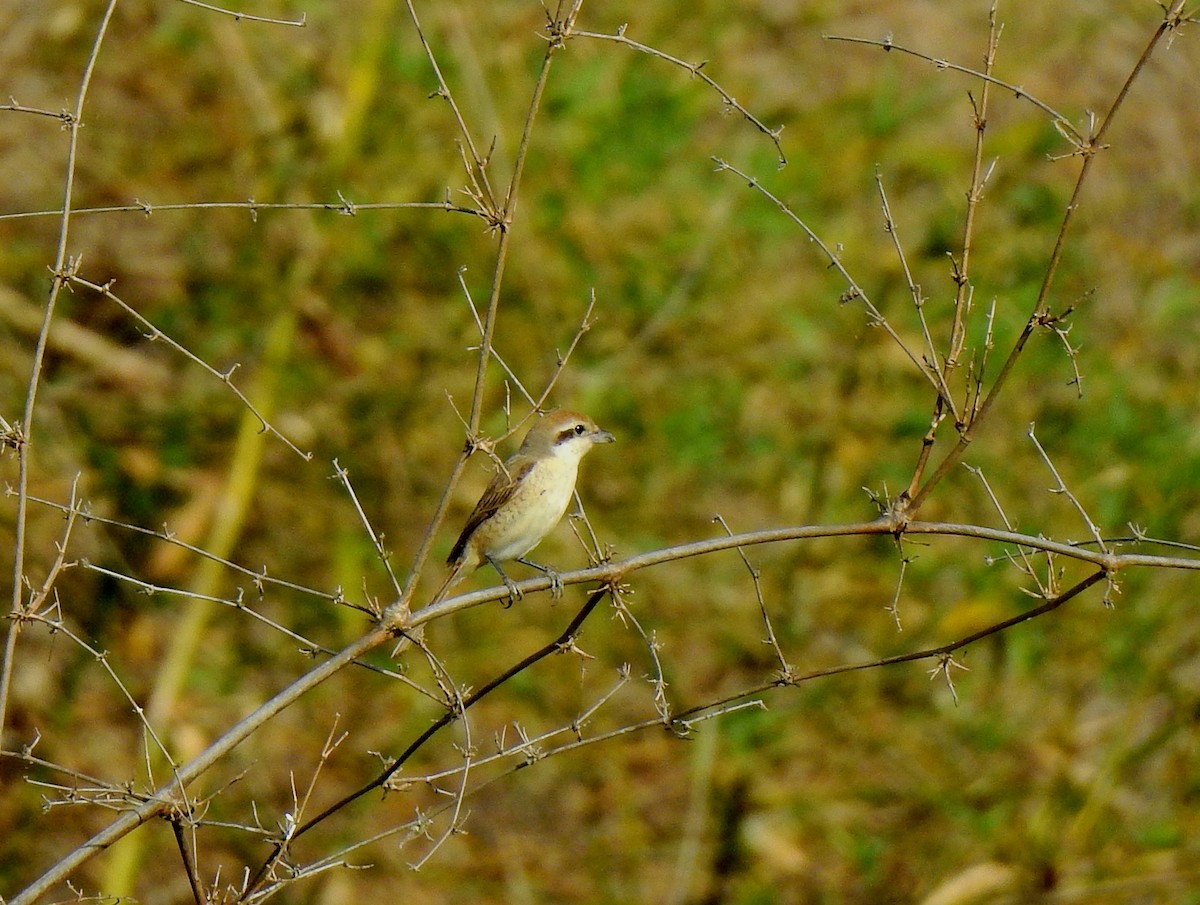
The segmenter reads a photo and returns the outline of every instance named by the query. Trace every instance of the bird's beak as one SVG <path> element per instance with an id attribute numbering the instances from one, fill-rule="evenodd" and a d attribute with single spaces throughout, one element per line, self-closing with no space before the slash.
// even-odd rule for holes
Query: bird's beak
<path id="1" fill-rule="evenodd" d="M 611 432 L 602 429 L 598 429 L 592 433 L 591 438 L 594 443 L 606 443 L 615 442 L 615 437 Z"/>

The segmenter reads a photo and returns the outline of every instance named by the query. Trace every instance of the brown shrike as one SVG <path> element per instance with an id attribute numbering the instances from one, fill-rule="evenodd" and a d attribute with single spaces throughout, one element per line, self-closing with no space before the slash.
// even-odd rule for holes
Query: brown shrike
<path id="1" fill-rule="evenodd" d="M 615 437 L 582 414 L 558 409 L 547 414 L 530 428 L 521 446 L 492 479 L 468 519 L 446 562 L 451 569 L 432 600 L 439 601 L 460 581 L 486 563 L 491 564 L 508 588 L 511 601 L 520 598 L 520 592 L 502 569 L 501 562 L 516 560 L 557 578 L 554 571 L 524 558 L 560 521 L 573 495 L 580 460 L 596 444 L 613 442 Z"/>

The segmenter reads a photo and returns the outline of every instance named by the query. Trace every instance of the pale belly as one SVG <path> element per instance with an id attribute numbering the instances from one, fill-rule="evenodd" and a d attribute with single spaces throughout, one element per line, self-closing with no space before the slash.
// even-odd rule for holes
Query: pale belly
<path id="1" fill-rule="evenodd" d="M 497 533 L 496 542 L 491 554 L 496 559 L 502 561 L 520 558 L 533 549 L 560 521 L 572 497 L 574 483 L 573 474 L 566 479 L 535 481 L 522 505 L 508 507 L 512 515 Z"/>

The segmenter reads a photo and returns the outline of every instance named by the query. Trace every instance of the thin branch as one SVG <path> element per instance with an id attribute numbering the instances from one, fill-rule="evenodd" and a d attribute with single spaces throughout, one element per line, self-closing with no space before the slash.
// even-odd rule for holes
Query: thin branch
<path id="1" fill-rule="evenodd" d="M 990 83 L 984 78 L 980 101 L 969 92 L 975 136 L 974 154 L 969 184 L 959 260 L 951 259 L 953 277 L 956 286 L 952 321 L 946 354 L 939 372 L 945 386 L 949 373 L 959 366 L 966 335 L 966 320 L 971 308 L 974 290 L 970 278 L 976 215 L 984 187 L 992 170 L 984 170 L 984 143 L 990 95 Z M 923 439 L 916 466 L 904 496 L 909 500 L 917 493 L 925 474 L 938 431 L 948 407 L 956 429 L 961 432 L 977 412 L 971 398 L 978 400 L 978 383 L 973 390 L 968 379 L 962 414 L 955 408 L 952 395 L 947 389 L 935 399 L 929 429 Z M 987 48 L 984 58 L 984 76 L 990 78 L 994 66 L 1000 32 L 996 17 L 996 6 L 994 2 L 989 11 L 989 31 Z M 991 320 L 989 316 L 988 340 L 991 336 Z"/>
<path id="2" fill-rule="evenodd" d="M 735 548 L 739 556 L 750 575 L 766 634 L 766 643 L 770 644 L 776 656 L 779 668 L 783 674 L 790 674 L 794 668 L 788 663 L 775 634 L 762 589 L 761 576 L 758 570 L 750 561 L 743 548 L 739 546 Z M 713 520 L 719 524 L 728 536 L 732 537 L 733 533 L 722 515 L 718 514 L 714 515 Z"/>
<path id="3" fill-rule="evenodd" d="M 192 829 L 179 819 L 172 819 L 171 823 L 176 841 L 193 896 L 196 905 L 206 905 L 208 899 L 204 891 L 203 885 L 200 879 L 196 859 L 195 841 L 194 834 L 188 831 Z"/>
<path id="4" fill-rule="evenodd" d="M 1067 487 L 1061 476 L 1043 447 L 1036 437 L 1033 423 L 1030 423 L 1027 434 L 1037 450 L 1047 468 L 1058 485 L 1050 492 L 1064 495 L 1071 503 L 1079 515 L 1101 551 L 1108 553 L 1108 548 L 1098 528 L 1077 498 Z"/>
<path id="5" fill-rule="evenodd" d="M 716 701 L 698 705 L 681 712 L 676 719 L 682 721 L 707 712 L 711 709 L 725 707 L 755 698 L 774 688 L 785 686 L 796 686 L 821 678 L 929 659 L 943 657 L 986 638 L 1051 612 L 1106 578 L 1104 570 L 1097 570 L 1060 595 L 1037 607 L 972 633 L 948 644 L 878 659 L 823 668 L 790 678 L 780 677 L 773 681 L 743 690 Z"/>
<path id="6" fill-rule="evenodd" d="M 953 701 L 956 706 L 960 702 L 951 672 L 952 667 L 969 672 L 969 668 L 955 660 L 951 654 L 943 654 L 938 657 L 938 664 L 929 671 L 931 681 L 941 676 L 951 693 Z"/>
<path id="7" fill-rule="evenodd" d="M 293 811 L 287 815 L 289 827 L 293 828 L 300 823 L 313 795 L 320 775 L 335 751 L 344 742 L 348 735 L 346 731 L 338 732 L 338 724 L 340 720 L 340 714 L 335 714 L 331 726 L 321 750 L 317 763 L 313 769 L 303 796 L 296 795 L 293 779 Z"/>
<path id="8" fill-rule="evenodd" d="M 98 788 L 108 788 L 110 792 L 116 792 L 118 787 L 92 775 L 71 767 L 41 758 L 33 753 L 42 738 L 36 730 L 33 740 L 22 746 L 20 750 L 10 750 L 0 751 L 0 756 L 14 760 L 27 765 L 62 774 L 70 780 L 73 788 L 83 785 Z"/>
<path id="9" fill-rule="evenodd" d="M 634 50 L 662 60 L 687 71 L 691 77 L 701 80 L 718 94 L 727 108 L 736 111 L 745 120 L 770 139 L 775 146 L 779 168 L 786 166 L 787 160 L 783 150 L 780 138 L 784 126 L 771 129 L 755 116 L 718 83 L 701 70 L 707 65 L 707 60 L 695 64 L 687 62 L 658 49 L 629 38 L 626 33 L 626 26 L 622 25 L 614 35 L 580 30 L 573 32 L 572 36 L 600 41 L 614 42 Z"/>
<path id="10" fill-rule="evenodd" d="M 925 365 L 928 372 L 934 378 L 938 388 L 938 395 L 942 405 L 948 407 L 955 420 L 959 418 L 952 394 L 946 380 L 949 364 L 942 365 L 924 313 L 925 298 L 921 289 L 914 280 L 900 239 L 897 225 L 893 216 L 884 186 L 881 172 L 877 166 L 875 173 L 875 179 L 885 223 L 885 230 L 891 238 L 916 310 L 926 348 Z"/>
<path id="11" fill-rule="evenodd" d="M 28 513 L 30 454 L 35 410 L 51 325 L 59 294 L 75 269 L 76 263 L 68 260 L 67 250 L 78 154 L 78 141 L 85 102 L 102 45 L 116 7 L 116 0 L 109 0 L 100 21 L 79 86 L 74 109 L 67 124 L 68 144 L 62 207 L 55 258 L 51 269 L 53 275 L 45 309 L 33 356 L 20 431 L 21 441 L 17 447 L 18 469 L 10 613 L 15 616 L 20 612 L 24 585 L 25 553 Z M 0 748 L 3 748 L 11 678 L 20 623 L 15 620 L 9 623 L 0 671 Z"/>
<path id="12" fill-rule="evenodd" d="M 150 597 L 159 594 L 210 602 L 242 612 L 269 628 L 283 635 L 298 645 L 297 650 L 305 656 L 312 657 L 318 654 L 333 656 L 336 651 L 314 641 L 247 605 L 242 598 L 241 589 L 236 597 L 226 598 L 204 594 L 191 590 L 154 584 L 124 573 L 97 565 L 87 560 L 80 560 L 77 564 L 79 568 L 109 577 L 119 582 L 133 585 L 140 593 Z M 431 693 L 401 673 L 370 663 L 360 661 L 358 665 L 368 670 L 400 681 L 427 696 L 434 697 Z"/>
<path id="13" fill-rule="evenodd" d="M 989 28 L 987 49 L 984 58 L 983 84 L 978 102 L 969 94 L 972 106 L 972 122 L 975 132 L 974 153 L 962 233 L 961 258 L 954 266 L 956 292 L 946 368 L 954 368 L 958 364 L 965 338 L 965 324 L 972 296 L 971 283 L 971 266 L 976 217 L 983 190 L 992 168 L 984 169 L 985 136 L 988 120 L 991 81 L 1002 26 L 997 23 L 995 2 L 988 13 Z M 956 417 L 956 424 L 962 426 L 962 418 Z"/>
<path id="14" fill-rule="evenodd" d="M 10 97 L 8 104 L 0 104 L 0 112 L 15 112 L 45 117 L 58 120 L 64 128 L 70 128 L 74 120 L 74 115 L 71 111 L 64 109 L 57 111 L 27 106 L 19 103 L 15 98 Z M 61 210 L 55 213 L 61 216 Z M 1 220 L 4 215 L 0 215 Z"/>
<path id="15" fill-rule="evenodd" d="M 376 532 L 366 514 L 350 481 L 348 470 L 339 465 L 338 459 L 334 459 L 333 463 L 335 474 L 342 484 L 351 500 L 362 525 L 372 542 L 378 558 L 383 565 L 397 595 L 402 594 L 402 588 L 392 568 L 390 554 L 384 546 L 382 535 Z"/>
<path id="16" fill-rule="evenodd" d="M 763 186 L 760 181 L 720 158 L 713 158 L 717 172 L 731 172 L 747 182 L 748 186 L 768 200 L 789 219 L 798 226 L 811 242 L 816 245 L 835 270 L 839 273 L 848 286 L 847 292 L 843 294 L 841 301 L 861 301 L 868 314 L 871 325 L 881 327 L 904 353 L 936 392 L 942 393 L 940 380 L 899 335 L 850 273 L 836 253 L 830 249 L 815 231 L 781 199 Z"/>
<path id="17" fill-rule="evenodd" d="M 569 524 L 572 532 L 586 553 L 590 565 L 596 565 L 611 559 L 611 549 L 603 546 L 587 514 L 580 493 L 576 488 L 573 493 L 574 508 L 569 517 Z M 579 530 L 582 524 L 583 530 Z"/>
<path id="18" fill-rule="evenodd" d="M 998 498 L 981 468 L 973 467 L 964 463 L 967 470 L 979 480 L 1007 530 L 1015 530 Z M 1016 549 L 1022 563 L 1015 564 L 1020 571 L 1038 584 L 1039 593 L 1044 597 L 1049 597 L 1049 590 L 1040 580 L 1030 558 L 1030 551 L 1020 545 Z M 1007 557 L 1012 561 L 1011 554 Z"/>
<path id="19" fill-rule="evenodd" d="M 1151 37 L 1099 124 L 1080 145 L 1079 153 L 1083 161 L 1064 213 L 1033 309 L 1027 322 L 1011 349 L 991 387 L 979 405 L 974 419 L 961 433 L 958 442 L 941 461 L 935 471 L 912 497 L 911 506 L 915 511 L 928 495 L 960 461 L 974 438 L 978 426 L 984 423 L 1013 370 L 1035 328 L 1054 316 L 1049 313 L 1048 300 L 1075 216 L 1080 206 L 1083 191 L 1099 151 L 1105 148 L 1104 139 L 1134 84 L 1163 38 L 1181 25 L 1187 0 L 1175 0 L 1169 9 L 1165 9 L 1163 21 Z"/>
<path id="20" fill-rule="evenodd" d="M 140 213 L 147 217 L 156 213 L 199 210 L 247 210 L 255 222 L 260 212 L 286 211 L 327 211 L 355 217 L 359 212 L 410 209 L 427 209 L 478 216 L 482 216 L 477 209 L 452 204 L 449 200 L 438 202 L 380 202 L 364 203 L 350 202 L 339 193 L 339 202 L 260 202 L 253 199 L 241 201 L 182 202 L 158 204 L 136 199 L 130 204 L 100 206 L 72 209 L 72 216 L 118 213 Z M 44 210 L 0 213 L 0 221 L 61 216 L 61 208 Z"/>
<path id="21" fill-rule="evenodd" d="M 71 284 L 78 285 L 98 293 L 115 303 L 147 331 L 147 338 L 151 341 L 162 341 L 226 385 L 253 416 L 258 420 L 262 430 L 272 434 L 306 462 L 312 459 L 312 452 L 303 451 L 266 419 L 238 386 L 233 382 L 232 375 L 238 369 L 236 364 L 224 372 L 217 370 L 183 345 L 159 329 L 139 312 L 112 291 L 112 281 L 102 284 L 95 283 L 71 273 L 69 280 Z"/>
<path id="22" fill-rule="evenodd" d="M 544 410 L 544 406 L 583 337 L 595 323 L 592 315 L 596 304 L 593 290 L 588 304 L 565 353 L 556 351 L 556 361 L 554 369 L 536 399 L 495 348 L 491 353 L 512 385 L 529 404 L 529 410 L 523 418 L 509 424 L 505 432 L 493 441 L 499 443 L 516 433 L 536 413 Z M 484 323 L 464 279 L 465 268 L 460 268 L 458 274 L 459 282 L 477 330 L 483 335 Z M 470 347 L 475 352 L 481 347 Z"/>
<path id="23" fill-rule="evenodd" d="M 583 739 L 583 729 L 599 710 L 612 700 L 619 691 L 629 684 L 629 671 L 627 667 L 621 667 L 617 682 L 590 704 L 566 725 L 556 727 L 533 737 L 524 737 L 511 745 L 500 743 L 497 751 L 493 754 L 476 758 L 473 763 L 474 768 L 482 768 L 506 760 L 519 759 L 523 765 L 529 764 L 533 749 L 539 749 L 547 743 L 564 734 L 568 734 L 577 739 Z M 464 769 L 461 765 L 450 768 L 422 774 L 411 775 L 404 778 L 407 783 L 432 783 L 461 775 Z"/>
<path id="24" fill-rule="evenodd" d="M 294 582 L 269 575 L 265 568 L 255 570 L 214 554 L 202 547 L 183 541 L 173 532 L 166 528 L 155 530 L 94 513 L 88 504 L 80 504 L 78 515 L 89 525 L 95 523 L 153 538 L 179 548 L 213 562 L 241 575 L 250 578 L 261 593 L 263 585 L 271 585 L 291 590 L 338 604 L 344 603 L 341 593 L 332 593 L 311 588 Z M 70 506 L 51 500 L 30 495 L 29 502 L 57 510 L 69 517 L 71 510 Z"/>
<path id="25" fill-rule="evenodd" d="M 435 95 L 444 99 L 451 110 L 463 142 L 470 156 L 470 165 L 467 170 L 470 178 L 480 186 L 481 199 L 485 204 L 485 210 L 478 213 L 493 220 L 498 212 L 494 193 L 491 187 L 487 171 L 487 162 L 479 153 L 466 122 L 442 73 L 441 68 L 425 34 L 412 0 L 406 0 L 406 6 L 415 31 L 424 50 L 430 66 L 438 82 L 438 89 Z"/>
<path id="26" fill-rule="evenodd" d="M 903 631 L 903 625 L 901 620 L 899 606 L 904 584 L 904 580 L 910 559 L 902 555 L 900 559 L 900 567 L 892 597 L 885 609 L 892 617 L 898 632 Z"/>
<path id="27" fill-rule="evenodd" d="M 296 877 L 344 863 L 347 856 L 372 844 L 403 834 L 410 838 L 421 835 L 431 820 L 451 808 L 450 803 L 428 812 L 420 812 L 414 819 L 353 842 L 337 852 L 319 859 L 310 865 L 296 869 Z M 548 749 L 538 747 L 548 736 L 526 738 L 512 749 L 514 753 L 520 750 L 538 749 L 531 756 L 534 762 L 616 740 L 651 729 L 662 729 L 661 720 L 655 717 L 610 730 L 593 736 L 579 737 Z M 746 700 L 701 708 L 702 712 L 692 714 L 687 720 L 675 719 L 673 725 L 677 736 L 688 736 L 699 724 L 733 713 L 749 709 L 766 709 L 761 700 Z M 518 771 L 527 768 L 531 760 L 526 757 L 506 771 L 490 776 L 471 788 L 464 797 L 468 799 L 494 784 L 511 776 Z M 283 880 L 271 887 L 265 887 L 260 895 L 248 897 L 247 901 L 260 902 L 289 880 Z"/>
<path id="28" fill-rule="evenodd" d="M 304 27 L 306 23 L 306 14 L 302 13 L 298 19 L 288 19 L 267 17 L 245 13 L 241 11 L 233 10 L 198 0 L 178 0 L 180 2 L 214 12 L 233 17 L 233 19 L 296 27 Z"/>
<path id="29" fill-rule="evenodd" d="M 50 618 L 42 614 L 32 613 L 26 617 L 29 622 L 41 624 L 54 633 L 58 633 L 68 638 L 100 665 L 138 720 L 143 730 L 167 764 L 176 780 L 172 785 L 179 795 L 179 801 L 186 806 L 187 800 L 186 785 L 180 780 L 177 766 L 165 744 L 147 718 L 146 711 L 134 696 L 111 664 L 108 652 L 99 650 L 86 641 L 61 618 Z M 147 778 L 152 784 L 155 780 L 152 775 Z"/>
<path id="30" fill-rule="evenodd" d="M 959 72 L 1005 89 L 1019 99 L 1028 101 L 1048 115 L 1065 138 L 1078 148 L 1083 148 L 1088 143 L 1066 117 L 1021 87 L 970 67 L 953 63 L 895 43 L 889 36 L 881 40 L 859 37 L 824 34 L 826 40 L 879 47 L 886 52 L 895 51 L 921 59 L 934 65 L 936 69 Z"/>
<path id="31" fill-rule="evenodd" d="M 80 512 L 80 503 L 77 495 L 79 474 L 71 482 L 70 501 L 67 507 L 66 524 L 61 538 L 57 543 L 57 555 L 39 590 L 32 595 L 25 612 L 31 614 L 39 613 L 48 601 L 60 574 L 67 567 L 66 556 L 73 530 Z"/>
<path id="32" fill-rule="evenodd" d="M 466 699 L 462 690 L 453 682 L 444 670 L 440 670 L 450 684 L 452 705 L 463 728 L 462 763 L 458 769 L 459 779 L 457 790 L 452 794 L 452 803 L 447 824 L 444 830 L 427 850 L 414 862 L 409 865 L 412 870 L 420 870 L 455 832 L 461 831 L 462 811 L 468 789 L 468 785 L 472 769 L 475 763 L 476 752 L 471 733 L 471 724 Z"/>
<path id="33" fill-rule="evenodd" d="M 618 586 L 613 586 L 612 593 L 614 612 L 623 625 L 632 626 L 649 654 L 652 672 L 646 677 L 654 690 L 653 695 L 654 706 L 663 724 L 667 726 L 671 725 L 671 708 L 666 695 L 667 682 L 659 652 L 662 646 L 654 631 L 647 632 L 627 605 L 623 592 Z"/>

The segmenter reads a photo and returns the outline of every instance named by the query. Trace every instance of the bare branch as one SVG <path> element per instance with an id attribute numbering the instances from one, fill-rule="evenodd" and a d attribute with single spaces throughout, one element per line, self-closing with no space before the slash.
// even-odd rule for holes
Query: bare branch
<path id="1" fill-rule="evenodd" d="M 1098 528 L 1092 520 L 1078 499 L 1067 487 L 1061 476 L 1043 447 L 1036 437 L 1033 424 L 1031 422 L 1027 434 L 1058 485 L 1051 492 L 1064 495 L 1071 503 L 1079 515 L 1101 551 L 1108 553 L 1108 548 L 1103 539 Z"/>
<path id="2" fill-rule="evenodd" d="M 61 215 L 50 289 L 33 356 L 20 431 L 21 442 L 17 449 L 18 467 L 10 613 L 15 616 L 20 612 L 24 584 L 25 552 L 28 512 L 29 472 L 29 445 L 33 436 L 34 418 L 50 330 L 59 293 L 77 264 L 68 260 L 68 238 L 76 175 L 79 133 L 85 104 L 98 57 L 116 6 L 116 0 L 109 0 L 102 15 L 76 95 L 75 107 L 67 124 L 68 144 Z M 0 673 L 0 747 L 3 747 L 13 660 L 20 624 L 11 620 L 7 630 Z"/>
<path id="3" fill-rule="evenodd" d="M 727 108 L 736 111 L 744 119 L 772 141 L 776 149 L 779 169 L 788 164 L 780 139 L 783 126 L 771 129 L 755 116 L 718 83 L 702 71 L 709 61 L 692 64 L 673 56 L 658 49 L 628 38 L 624 24 L 615 34 L 608 34 L 579 30 L 572 32 L 574 37 L 618 43 L 631 49 L 665 61 L 687 71 L 691 77 L 699 79 L 718 94 Z"/>
<path id="4" fill-rule="evenodd" d="M 159 213 L 184 211 L 227 210 L 247 210 L 256 223 L 259 212 L 292 211 L 326 211 L 349 215 L 367 211 L 383 211 L 408 209 L 427 210 L 440 210 L 445 212 L 481 216 L 480 210 L 453 204 L 448 200 L 437 202 L 383 202 L 351 203 L 342 198 L 336 202 L 262 202 L 252 199 L 241 201 L 217 201 L 154 203 L 135 199 L 134 203 L 72 209 L 72 216 L 124 213 L 138 213 L 147 217 Z M 53 217 L 61 217 L 61 209 L 42 210 L 0 213 L 0 221 Z"/>
<path id="5" fill-rule="evenodd" d="M 249 21 L 297 27 L 304 27 L 306 23 L 306 14 L 302 13 L 298 19 L 287 19 L 267 17 L 249 14 L 241 11 L 233 10 L 198 0 L 178 0 L 186 4 L 199 7 L 206 10 L 230 16 L 239 21 Z"/>
<path id="6" fill-rule="evenodd" d="M 870 325 L 881 327 L 911 361 L 921 375 L 928 381 L 935 391 L 941 392 L 939 380 L 900 336 L 843 264 L 838 254 L 831 250 L 814 230 L 782 200 L 763 186 L 757 178 L 748 175 L 738 168 L 718 158 L 713 158 L 718 172 L 728 171 L 745 180 L 750 188 L 759 193 L 773 204 L 789 219 L 799 227 L 812 243 L 816 245 L 834 268 L 842 277 L 849 287 L 841 298 L 841 302 L 860 301 L 868 313 Z"/>
<path id="7" fill-rule="evenodd" d="M 1087 142 L 1066 117 L 1019 86 L 994 77 L 988 72 L 984 72 L 929 55 L 896 43 L 889 37 L 881 40 L 858 37 L 826 34 L 822 36 L 827 40 L 878 47 L 888 52 L 893 50 L 910 55 L 930 63 L 938 69 L 962 73 L 1007 90 L 1019 99 L 1026 100 L 1048 115 L 1062 134 L 1077 147 L 1083 147 Z M 994 23 L 994 8 L 992 19 Z"/>
<path id="8" fill-rule="evenodd" d="M 295 453 L 306 461 L 312 458 L 312 452 L 303 451 L 267 420 L 239 387 L 233 382 L 232 377 L 237 368 L 236 364 L 224 372 L 218 371 L 183 345 L 160 330 L 139 312 L 112 291 L 112 283 L 98 284 L 73 274 L 69 278 L 71 283 L 91 290 L 114 302 L 147 331 L 147 338 L 153 341 L 162 341 L 226 385 L 259 422 L 263 430 L 273 435 Z"/>
<path id="9" fill-rule="evenodd" d="M 754 587 L 755 595 L 764 624 L 766 635 L 766 643 L 770 644 L 776 656 L 780 671 L 786 675 L 790 675 L 793 670 L 782 651 L 774 631 L 763 593 L 760 573 L 751 563 L 744 550 L 740 546 L 735 548 L 750 576 Z M 723 516 L 715 514 L 713 520 L 721 525 L 727 536 L 734 536 Z"/>

